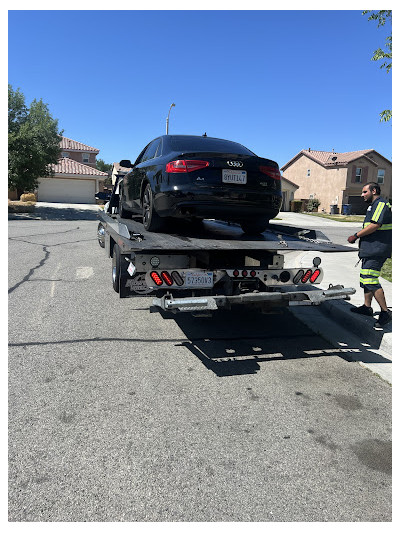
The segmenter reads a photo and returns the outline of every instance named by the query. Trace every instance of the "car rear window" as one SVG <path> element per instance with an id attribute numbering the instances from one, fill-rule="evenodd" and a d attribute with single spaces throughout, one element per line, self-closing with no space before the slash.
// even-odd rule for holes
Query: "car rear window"
<path id="1" fill-rule="evenodd" d="M 180 151 L 184 152 L 189 151 L 212 152 L 216 152 L 231 153 L 243 155 L 255 155 L 255 154 L 239 143 L 215 138 L 200 137 L 192 136 L 169 136 L 168 140 L 172 151 Z"/>

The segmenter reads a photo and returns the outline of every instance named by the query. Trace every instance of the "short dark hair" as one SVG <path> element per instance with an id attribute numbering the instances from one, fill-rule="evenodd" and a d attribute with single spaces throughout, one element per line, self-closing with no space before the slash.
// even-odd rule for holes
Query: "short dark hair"
<path id="1" fill-rule="evenodd" d="M 374 182 L 369 182 L 365 184 L 365 185 L 369 187 L 370 192 L 372 192 L 372 189 L 374 189 L 376 190 L 376 194 L 380 195 L 381 191 L 380 185 L 378 183 Z"/>

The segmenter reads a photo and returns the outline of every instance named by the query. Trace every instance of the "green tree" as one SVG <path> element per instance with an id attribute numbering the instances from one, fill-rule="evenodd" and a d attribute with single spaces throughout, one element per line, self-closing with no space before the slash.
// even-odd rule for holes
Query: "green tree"
<path id="1" fill-rule="evenodd" d="M 111 176 L 112 170 L 113 165 L 105 163 L 103 159 L 99 159 L 97 160 L 96 161 L 96 166 L 97 170 L 108 173 L 108 177 L 104 179 L 104 184 L 106 185 L 110 185 L 112 184 L 112 180 Z"/>
<path id="2" fill-rule="evenodd" d="M 105 163 L 103 159 L 99 159 L 97 160 L 96 161 L 96 169 L 101 171 L 103 172 L 107 172 L 112 171 L 112 164 L 109 164 Z"/>
<path id="3" fill-rule="evenodd" d="M 382 61 L 380 68 L 385 68 L 387 73 L 391 72 L 392 64 L 392 31 L 386 38 L 385 49 L 378 48 L 374 53 L 371 59 L 373 61 Z M 392 10 L 380 10 L 376 11 L 368 10 L 364 10 L 363 15 L 369 14 L 368 20 L 378 20 L 378 28 L 384 26 L 388 23 L 391 29 L 392 15 Z M 381 122 L 388 122 L 392 117 L 392 110 L 386 109 L 380 113 L 380 117 Z"/>
<path id="4" fill-rule="evenodd" d="M 8 90 L 8 100 L 9 104 L 8 119 L 8 187 L 17 190 L 18 197 L 24 192 L 34 191 L 37 187 L 39 178 L 53 175 L 51 164 L 56 164 L 61 154 L 60 145 L 62 131 L 58 131 L 58 121 L 52 117 L 46 104 L 41 100 L 33 100 L 28 109 L 25 103 L 25 97 L 18 88 L 15 92 L 10 84 Z"/>

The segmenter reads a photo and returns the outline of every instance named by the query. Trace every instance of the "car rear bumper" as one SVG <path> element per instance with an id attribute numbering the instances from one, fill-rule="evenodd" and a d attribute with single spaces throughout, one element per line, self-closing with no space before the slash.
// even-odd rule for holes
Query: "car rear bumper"
<path id="1" fill-rule="evenodd" d="M 172 191 L 174 192 L 160 193 L 155 197 L 155 207 L 157 212 L 160 216 L 185 217 L 189 216 L 203 218 L 219 218 L 232 220 L 240 220 L 250 218 L 257 218 L 261 217 L 272 218 L 278 214 L 282 203 L 282 198 L 280 195 L 264 194 L 257 192 L 253 192 L 245 193 L 239 192 L 232 196 L 229 192 L 215 191 L 209 194 L 192 192 Z"/>

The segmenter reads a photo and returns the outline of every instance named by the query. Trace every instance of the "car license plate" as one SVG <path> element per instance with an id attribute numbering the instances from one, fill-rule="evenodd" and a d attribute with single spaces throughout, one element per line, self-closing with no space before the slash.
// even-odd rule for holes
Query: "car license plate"
<path id="1" fill-rule="evenodd" d="M 224 183 L 235 184 L 246 184 L 247 182 L 247 171 L 228 169 L 223 169 L 222 172 L 222 182 Z"/>
<path id="2" fill-rule="evenodd" d="M 213 287 L 213 272 L 187 272 L 185 278 L 185 287 Z"/>

